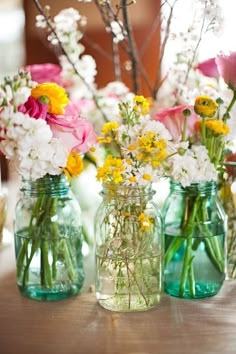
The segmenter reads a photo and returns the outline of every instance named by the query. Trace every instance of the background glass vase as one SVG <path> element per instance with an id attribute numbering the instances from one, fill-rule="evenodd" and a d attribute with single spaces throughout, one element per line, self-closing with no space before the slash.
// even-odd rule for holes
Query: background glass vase
<path id="1" fill-rule="evenodd" d="M 0 186 L 0 245 L 3 239 L 4 229 L 4 228 L 6 220 L 7 214 L 7 197 L 8 193 L 7 189 Z"/>
<path id="2" fill-rule="evenodd" d="M 228 224 L 227 231 L 227 279 L 236 279 L 236 161 L 226 161 L 225 164 L 227 174 L 227 178 L 222 181 L 220 190 L 219 195 L 226 213 L 227 215 L 227 226 Z"/>
<path id="3" fill-rule="evenodd" d="M 96 216 L 95 228 L 96 240 L 96 294 L 99 304 L 106 309 L 116 311 L 140 311 L 147 310 L 159 304 L 162 289 L 163 255 L 163 223 L 158 209 L 155 203 L 152 202 L 153 193 L 151 189 L 146 190 L 139 188 L 111 185 L 106 185 L 102 191 L 103 201 L 98 210 Z"/>
<path id="4" fill-rule="evenodd" d="M 35 181 L 23 181 L 23 185 L 21 189 L 22 195 L 16 206 L 15 213 L 14 227 L 17 273 L 17 283 L 20 290 L 23 294 L 33 299 L 50 301 L 57 300 L 69 297 L 78 293 L 83 285 L 84 275 L 82 251 L 81 215 L 80 206 L 71 191 L 68 183 L 64 175 L 56 176 L 47 175 L 42 178 Z"/>
<path id="5" fill-rule="evenodd" d="M 165 254 L 164 285 L 165 291 L 170 295 L 183 298 L 202 298 L 215 295 L 220 289 L 225 279 L 226 263 L 225 232 L 226 234 L 226 215 L 217 194 L 216 182 L 210 182 L 194 183 L 184 189 L 180 184 L 170 181 L 170 193 L 163 207 L 165 240 Z"/>

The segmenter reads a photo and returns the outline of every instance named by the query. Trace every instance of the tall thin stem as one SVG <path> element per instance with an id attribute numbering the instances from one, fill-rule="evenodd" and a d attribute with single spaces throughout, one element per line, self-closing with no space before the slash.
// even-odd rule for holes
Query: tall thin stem
<path id="1" fill-rule="evenodd" d="M 139 82 L 139 71 L 138 66 L 137 51 L 133 34 L 132 28 L 128 14 L 127 7 L 127 0 L 122 0 L 122 10 L 125 28 L 125 29 L 127 33 L 127 38 L 129 46 L 129 51 L 132 68 L 132 75 L 133 89 L 135 93 L 138 93 L 140 87 Z"/>

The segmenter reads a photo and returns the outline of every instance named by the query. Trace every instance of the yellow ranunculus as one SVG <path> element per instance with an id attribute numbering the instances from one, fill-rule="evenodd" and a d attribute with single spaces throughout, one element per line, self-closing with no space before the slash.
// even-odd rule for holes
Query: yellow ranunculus
<path id="1" fill-rule="evenodd" d="M 33 88 L 31 92 L 31 96 L 36 99 L 39 99 L 45 97 L 49 100 L 48 112 L 52 114 L 64 114 L 64 109 L 67 104 L 68 104 L 69 100 L 66 92 L 65 89 L 55 83 L 42 83 Z"/>
<path id="2" fill-rule="evenodd" d="M 214 116 L 218 108 L 218 105 L 215 100 L 208 96 L 198 96 L 195 100 L 194 109 L 196 113 L 202 117 L 209 117 L 209 118 Z"/>
<path id="3" fill-rule="evenodd" d="M 227 135 L 229 132 L 229 126 L 226 124 L 221 120 L 213 119 L 208 119 L 210 120 L 206 120 L 206 127 L 211 130 L 214 134 L 219 135 Z"/>
<path id="4" fill-rule="evenodd" d="M 72 152 L 68 155 L 67 162 L 67 164 L 65 168 L 63 170 L 69 180 L 70 180 L 72 176 L 78 176 L 83 170 L 83 162 L 81 157 L 78 153 Z"/>

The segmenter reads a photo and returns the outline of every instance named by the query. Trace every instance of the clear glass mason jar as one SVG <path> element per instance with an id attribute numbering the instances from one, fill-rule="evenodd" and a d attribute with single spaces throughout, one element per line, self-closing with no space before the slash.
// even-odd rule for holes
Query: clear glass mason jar
<path id="1" fill-rule="evenodd" d="M 219 196 L 222 202 L 225 211 L 227 215 L 227 222 L 228 220 L 227 229 L 227 279 L 236 279 L 236 161 L 226 161 L 225 164 L 226 170 L 226 174 L 225 178 L 221 181 L 220 185 Z"/>
<path id="2" fill-rule="evenodd" d="M 170 181 L 170 193 L 165 202 L 162 210 L 164 221 L 165 245 L 164 287 L 165 292 L 173 296 L 184 298 L 202 298 L 212 296 L 218 293 L 224 281 L 226 273 L 226 240 L 227 218 L 222 205 L 218 197 L 216 183 L 212 181 L 199 183 L 194 183 L 184 189 L 180 184 Z"/>
<path id="3" fill-rule="evenodd" d="M 154 307 L 159 304 L 162 290 L 163 275 L 163 222 L 158 207 L 152 200 L 154 192 L 150 189 L 142 189 L 108 184 L 104 186 L 102 193 L 103 200 L 97 211 L 95 222 L 96 250 L 96 296 L 99 304 L 108 310 L 124 312 L 135 311 L 143 311 Z"/>
<path id="4" fill-rule="evenodd" d="M 78 293 L 82 287 L 84 279 L 83 260 L 81 249 L 82 245 L 81 214 L 80 206 L 71 191 L 66 178 L 63 174 L 59 176 L 53 176 L 47 175 L 42 178 L 35 181 L 23 181 L 20 200 L 16 203 L 14 224 L 15 247 L 17 274 L 17 283 L 20 290 L 23 294 L 32 299 L 50 301 L 58 300 L 69 297 Z"/>

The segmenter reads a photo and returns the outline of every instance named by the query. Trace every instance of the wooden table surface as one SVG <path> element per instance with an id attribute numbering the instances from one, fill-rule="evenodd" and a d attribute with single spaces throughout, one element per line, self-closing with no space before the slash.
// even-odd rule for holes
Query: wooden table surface
<path id="1" fill-rule="evenodd" d="M 16 286 L 13 236 L 9 234 L 0 249 L 0 354 L 116 354 L 232 354 L 236 354 L 236 281 L 226 281 L 220 293 L 214 297 L 200 300 L 185 300 L 163 295 L 161 303 L 156 309 L 145 312 L 133 313 L 116 313 L 105 310 L 97 304 L 94 292 L 89 292 L 89 283 L 85 286 L 81 294 L 69 299 L 48 303 L 31 300 L 22 296 Z M 87 280 L 92 274 L 87 274 Z"/>

